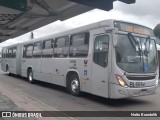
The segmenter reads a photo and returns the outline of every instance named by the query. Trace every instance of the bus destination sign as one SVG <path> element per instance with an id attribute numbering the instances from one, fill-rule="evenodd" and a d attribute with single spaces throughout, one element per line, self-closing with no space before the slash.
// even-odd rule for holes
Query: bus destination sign
<path id="1" fill-rule="evenodd" d="M 116 21 L 114 23 L 114 27 L 118 29 L 119 31 L 123 31 L 128 32 L 140 34 L 150 36 L 154 36 L 152 29 L 139 25 L 135 24 L 122 22 Z"/>

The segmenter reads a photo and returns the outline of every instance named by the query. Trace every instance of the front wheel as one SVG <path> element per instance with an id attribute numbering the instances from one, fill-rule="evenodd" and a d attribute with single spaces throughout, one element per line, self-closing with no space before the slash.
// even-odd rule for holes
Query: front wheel
<path id="1" fill-rule="evenodd" d="M 79 96 L 80 94 L 80 84 L 78 76 L 76 74 L 72 74 L 74 75 L 71 75 L 69 82 L 69 83 L 68 87 L 70 88 L 68 88 L 70 93 L 75 96 Z"/>
<path id="2" fill-rule="evenodd" d="M 33 74 L 32 69 L 29 69 L 28 74 L 28 81 L 33 84 L 34 83 L 35 83 L 34 79 L 33 78 Z"/>

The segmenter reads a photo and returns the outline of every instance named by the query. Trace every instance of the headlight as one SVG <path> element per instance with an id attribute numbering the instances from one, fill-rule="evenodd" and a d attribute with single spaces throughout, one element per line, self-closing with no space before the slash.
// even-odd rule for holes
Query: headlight
<path id="1" fill-rule="evenodd" d="M 155 84 L 157 86 L 158 86 L 159 78 L 157 78 Z"/>
<path id="2" fill-rule="evenodd" d="M 122 77 L 123 76 L 116 75 L 117 80 L 122 87 L 128 87 L 126 83 Z"/>

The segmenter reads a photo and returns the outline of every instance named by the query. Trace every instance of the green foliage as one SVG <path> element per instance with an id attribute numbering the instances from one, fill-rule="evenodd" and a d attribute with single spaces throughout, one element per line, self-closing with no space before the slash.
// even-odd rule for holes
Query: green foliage
<path id="1" fill-rule="evenodd" d="M 158 38 L 160 38 L 160 24 L 156 24 L 158 25 L 154 28 L 154 35 Z"/>

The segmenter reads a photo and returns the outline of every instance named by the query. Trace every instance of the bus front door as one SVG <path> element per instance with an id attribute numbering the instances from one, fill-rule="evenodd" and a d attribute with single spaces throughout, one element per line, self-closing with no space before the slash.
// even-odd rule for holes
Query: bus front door
<path id="1" fill-rule="evenodd" d="M 107 99 L 108 95 L 108 89 L 109 73 L 108 75 L 109 71 L 109 63 L 110 61 L 109 56 L 110 46 L 109 48 L 110 41 L 109 43 L 110 39 L 110 34 L 97 34 L 95 35 L 94 36 L 93 51 L 93 55 L 92 72 L 92 90 L 93 94 L 95 94 L 99 96 L 106 97 Z"/>

